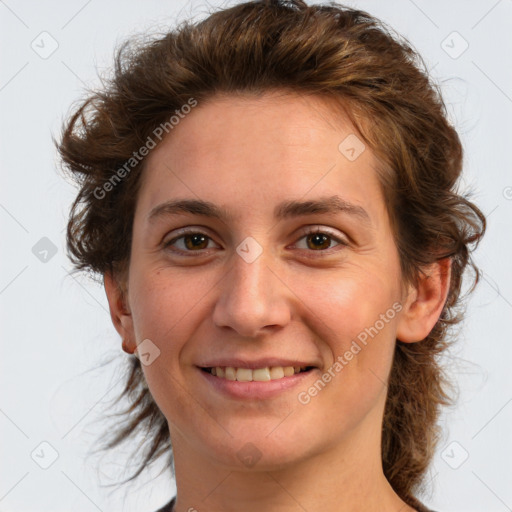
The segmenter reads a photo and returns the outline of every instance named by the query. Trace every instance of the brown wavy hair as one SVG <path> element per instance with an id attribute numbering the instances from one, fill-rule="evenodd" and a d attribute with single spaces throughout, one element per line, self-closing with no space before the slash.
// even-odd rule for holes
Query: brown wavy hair
<path id="1" fill-rule="evenodd" d="M 379 159 L 379 178 L 386 199 L 405 282 L 414 282 L 426 265 L 446 257 L 452 260 L 451 281 L 445 307 L 430 334 L 420 343 L 396 343 L 382 428 L 382 457 L 384 473 L 397 494 L 412 506 L 419 506 L 414 495 L 423 489 L 424 478 L 441 432 L 437 424 L 441 406 L 453 403 L 452 387 L 438 358 L 454 339 L 451 328 L 463 318 L 462 276 L 467 266 L 473 269 L 471 292 L 480 275 L 470 256 L 485 231 L 485 216 L 458 188 L 463 152 L 458 134 L 448 121 L 440 89 L 432 80 L 423 61 L 408 41 L 370 14 L 334 3 L 309 5 L 301 0 L 255 0 L 215 11 L 199 22 L 185 21 L 169 33 L 150 40 L 129 39 L 116 51 L 114 71 L 101 90 L 91 91 L 64 123 L 61 142 L 56 142 L 65 169 L 79 185 L 79 192 L 72 206 L 67 227 L 67 249 L 75 271 L 87 271 L 97 277 L 113 271 L 123 285 L 129 263 L 134 210 L 144 158 L 103 197 L 97 192 L 146 142 L 158 125 L 167 121 L 170 115 L 194 98 L 200 105 L 217 94 L 259 94 L 277 90 L 332 99 L 346 112 L 360 136 Z M 139 475 L 146 465 L 168 452 L 170 467 L 174 470 L 167 422 L 147 389 L 138 358 L 129 356 L 125 387 L 120 397 L 130 401 L 105 448 L 112 448 L 142 429 L 147 439 L 143 461 L 128 481 Z"/>

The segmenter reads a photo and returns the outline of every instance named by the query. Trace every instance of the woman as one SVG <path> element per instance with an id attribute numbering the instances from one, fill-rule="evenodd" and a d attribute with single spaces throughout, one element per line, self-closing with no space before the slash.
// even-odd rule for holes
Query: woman
<path id="1" fill-rule="evenodd" d="M 177 496 L 160 511 L 403 511 L 427 511 L 416 497 L 437 444 L 439 407 L 449 403 L 448 384 L 437 358 L 448 345 L 448 328 L 460 320 L 461 277 L 486 226 L 481 210 L 455 191 L 462 165 L 462 147 L 457 133 L 447 121 L 443 101 L 413 49 L 370 15 L 334 4 L 309 6 L 302 1 L 265 0 L 249 2 L 215 12 L 202 22 L 185 24 L 156 41 L 119 50 L 114 79 L 80 106 L 65 125 L 59 148 L 64 164 L 80 185 L 68 225 L 68 249 L 77 270 L 91 270 L 103 278 L 112 319 L 131 361 L 124 393 L 131 403 L 126 420 L 106 446 L 113 447 L 141 428 L 147 429 L 148 449 L 135 478 L 150 461 L 167 452 L 176 479 Z"/>

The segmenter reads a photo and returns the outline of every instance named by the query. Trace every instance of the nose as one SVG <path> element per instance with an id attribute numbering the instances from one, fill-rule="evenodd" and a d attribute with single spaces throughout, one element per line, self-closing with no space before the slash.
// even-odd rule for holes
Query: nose
<path id="1" fill-rule="evenodd" d="M 291 292 L 272 267 L 275 267 L 264 252 L 254 261 L 249 263 L 236 253 L 233 256 L 233 264 L 228 272 L 219 283 L 220 292 L 214 309 L 213 320 L 216 326 L 224 329 L 229 328 L 235 331 L 242 337 L 253 338 L 269 330 L 285 326 L 290 320 L 290 304 L 287 298 Z"/>

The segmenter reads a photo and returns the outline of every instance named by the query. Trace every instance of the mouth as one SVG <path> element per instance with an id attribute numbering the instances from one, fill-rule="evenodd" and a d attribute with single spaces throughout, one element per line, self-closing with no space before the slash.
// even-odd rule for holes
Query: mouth
<path id="1" fill-rule="evenodd" d="M 219 379 L 231 381 L 246 382 L 265 382 L 283 379 L 301 373 L 306 373 L 317 368 L 313 366 L 277 366 L 257 368 L 252 368 L 214 366 L 216 367 L 205 367 L 199 368 L 204 372 L 209 374 Z"/>
<path id="2" fill-rule="evenodd" d="M 197 365 L 198 374 L 202 376 L 208 393 L 212 391 L 231 400 L 241 400 L 258 401 L 277 398 L 291 392 L 299 386 L 305 387 L 310 382 L 317 377 L 320 372 L 320 367 L 308 365 L 305 361 L 278 360 L 270 358 L 268 360 L 250 361 L 241 359 L 210 361 L 208 366 Z"/>

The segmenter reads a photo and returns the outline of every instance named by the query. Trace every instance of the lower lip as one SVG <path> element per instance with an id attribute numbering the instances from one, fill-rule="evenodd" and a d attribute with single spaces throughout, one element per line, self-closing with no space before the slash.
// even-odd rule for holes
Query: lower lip
<path id="1" fill-rule="evenodd" d="M 274 397 L 302 383 L 304 387 L 304 381 L 316 373 L 317 369 L 313 369 L 305 372 L 301 372 L 288 377 L 267 381 L 253 381 L 247 382 L 233 381 L 215 376 L 198 368 L 199 372 L 214 389 L 232 398 L 243 399 L 256 399 L 260 400 Z"/>

